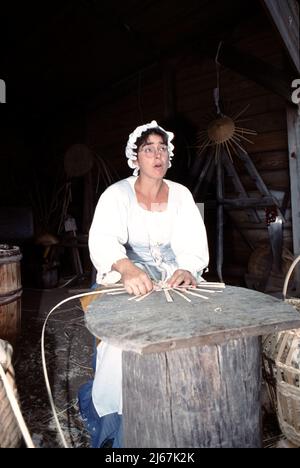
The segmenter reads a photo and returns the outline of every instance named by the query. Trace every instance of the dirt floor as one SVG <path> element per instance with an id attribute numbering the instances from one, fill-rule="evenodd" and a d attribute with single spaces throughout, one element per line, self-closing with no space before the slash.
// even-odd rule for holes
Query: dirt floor
<path id="1" fill-rule="evenodd" d="M 69 447 L 76 448 L 89 448 L 89 439 L 79 414 L 77 396 L 78 388 L 92 376 L 92 370 L 91 366 L 93 349 L 93 338 L 84 325 L 84 314 L 79 300 L 75 299 L 62 305 L 59 309 L 53 312 L 48 321 L 45 332 L 45 350 L 48 373 L 54 400 L 62 429 Z M 46 290 L 24 289 L 22 301 L 22 332 L 16 347 L 15 358 L 15 368 L 17 385 L 23 414 L 36 447 L 41 448 L 53 448 L 60 447 L 61 443 L 50 406 L 42 368 L 41 353 L 41 333 L 46 318 L 52 307 L 66 298 L 88 290 L 88 285 L 83 283 L 72 287 L 68 286 Z M 263 417 L 263 444 L 265 448 L 274 448 L 279 444 L 284 444 L 284 438 L 280 431 L 264 384 L 263 389 L 262 413 Z"/>
<path id="2" fill-rule="evenodd" d="M 78 388 L 92 376 L 91 361 L 92 363 L 93 338 L 84 325 L 84 315 L 80 303 L 77 299 L 68 302 L 52 313 L 47 323 L 45 331 L 45 349 L 46 363 L 51 387 L 56 408 L 66 441 L 70 447 L 77 448 L 89 447 L 89 439 L 79 415 L 77 399 Z M 24 289 L 22 303 L 22 332 L 17 344 L 15 355 L 16 359 L 15 366 L 16 380 L 23 414 L 36 447 L 43 448 L 53 448 L 62 446 L 51 410 L 43 373 L 41 355 L 41 335 L 46 316 L 55 305 L 66 298 L 75 295 L 79 289 L 66 287 L 46 290 Z M 80 293 L 84 285 L 79 285 Z"/>

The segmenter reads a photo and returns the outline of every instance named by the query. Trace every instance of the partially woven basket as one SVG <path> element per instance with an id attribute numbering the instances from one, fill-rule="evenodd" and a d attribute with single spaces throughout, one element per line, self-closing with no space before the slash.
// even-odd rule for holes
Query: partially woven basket
<path id="1" fill-rule="evenodd" d="M 279 424 L 283 434 L 295 445 L 300 447 L 300 342 L 300 329 L 294 329 L 265 336 L 263 340 L 263 365 L 264 377 L 266 381 L 272 403 L 276 410 Z M 295 258 L 290 267 L 285 278 L 283 289 L 283 300 L 293 306 L 300 311 L 300 298 L 295 297 L 287 298 L 288 285 L 293 272 L 300 259 L 300 255 Z"/>
<path id="2" fill-rule="evenodd" d="M 275 361 L 277 369 L 276 381 L 277 397 L 277 412 L 279 424 L 284 435 L 294 444 L 300 447 L 300 329 L 281 332 L 281 341 Z M 300 255 L 295 258 L 291 265 L 286 276 L 283 288 L 283 300 L 293 305 L 296 309 L 300 311 L 300 298 L 287 298 L 287 291 L 290 278 L 296 266 L 300 260 Z"/>
<path id="3" fill-rule="evenodd" d="M 1 378 L 0 379 L 0 448 L 16 448 L 20 446 L 22 436 L 15 416 L 13 412 L 9 401 L 7 397 L 5 388 Z M 0 339 L 0 362 L 11 385 L 14 390 L 14 393 L 17 398 L 17 391 L 15 383 L 15 377 L 13 367 L 11 363 L 12 353 L 12 346 L 7 342 Z"/>
<path id="4" fill-rule="evenodd" d="M 300 298 L 287 298 L 287 291 L 289 282 L 295 268 L 298 263 L 299 263 L 300 259 L 300 255 L 295 258 L 290 267 L 286 275 L 283 288 L 283 299 L 284 301 L 289 303 L 295 307 L 299 310 L 300 310 Z"/>
<path id="5" fill-rule="evenodd" d="M 280 427 L 284 435 L 294 444 L 300 447 L 300 359 L 300 329 L 295 330 L 291 330 L 282 333 L 282 339 L 276 359 L 277 375 L 277 414 Z"/>

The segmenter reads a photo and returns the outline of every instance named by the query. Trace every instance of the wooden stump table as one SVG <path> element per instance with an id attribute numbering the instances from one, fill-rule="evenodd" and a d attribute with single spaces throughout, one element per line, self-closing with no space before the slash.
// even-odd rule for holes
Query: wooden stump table
<path id="1" fill-rule="evenodd" d="M 171 292 L 174 302 L 168 303 L 163 292 L 155 292 L 140 302 L 128 301 L 128 294 L 115 296 L 105 295 L 97 299 L 89 306 L 86 316 L 86 324 L 91 333 L 101 339 L 122 349 L 123 385 L 123 413 L 124 447 L 165 447 L 169 448 L 188 447 L 260 447 L 262 442 L 261 429 L 261 336 L 283 330 L 300 327 L 300 314 L 291 306 L 277 299 L 259 292 L 242 288 L 228 286 L 221 292 L 207 294 L 208 300 L 190 296 L 190 303 Z"/>

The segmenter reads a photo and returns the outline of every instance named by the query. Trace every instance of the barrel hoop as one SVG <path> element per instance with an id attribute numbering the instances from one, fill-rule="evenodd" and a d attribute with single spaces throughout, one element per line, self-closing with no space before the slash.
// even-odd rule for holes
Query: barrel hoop
<path id="1" fill-rule="evenodd" d="M 19 263 L 22 258 L 22 256 L 20 253 L 19 255 L 15 255 L 10 257 L 1 257 L 0 255 L 0 264 L 17 263 Z"/>
<path id="2" fill-rule="evenodd" d="M 5 295 L 0 295 L 0 305 L 3 305 L 8 304 L 15 301 L 17 299 L 21 297 L 22 293 L 22 288 L 19 288 L 19 289 Z"/>

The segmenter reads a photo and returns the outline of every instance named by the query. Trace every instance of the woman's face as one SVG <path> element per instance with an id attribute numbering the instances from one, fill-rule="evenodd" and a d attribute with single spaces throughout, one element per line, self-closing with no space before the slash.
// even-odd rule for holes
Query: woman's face
<path id="1" fill-rule="evenodd" d="M 138 150 L 137 160 L 137 164 L 140 170 L 140 175 L 145 175 L 151 178 L 159 179 L 163 178 L 166 173 L 169 166 L 169 162 L 168 147 L 163 141 L 162 136 L 155 134 L 150 134 L 144 143 L 142 143 Z"/>

